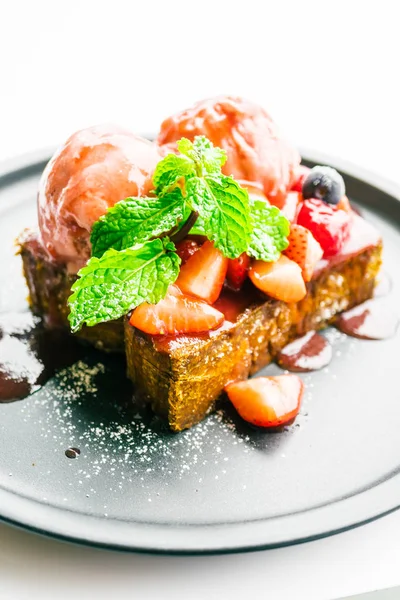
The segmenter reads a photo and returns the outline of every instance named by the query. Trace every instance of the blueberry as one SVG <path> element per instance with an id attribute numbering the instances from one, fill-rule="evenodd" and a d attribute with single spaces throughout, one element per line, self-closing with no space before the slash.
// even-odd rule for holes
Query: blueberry
<path id="1" fill-rule="evenodd" d="M 345 185 L 342 176 L 333 168 L 326 166 L 319 166 L 319 165 L 312 168 L 303 183 L 302 190 L 303 197 L 306 199 L 311 198 L 316 198 L 322 200 L 327 203 L 334 205 L 338 204 L 340 200 L 345 193 Z"/>

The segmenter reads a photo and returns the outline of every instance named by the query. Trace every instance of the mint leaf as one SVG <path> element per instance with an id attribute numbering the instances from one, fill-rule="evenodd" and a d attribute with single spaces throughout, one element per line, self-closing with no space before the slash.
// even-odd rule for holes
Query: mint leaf
<path id="1" fill-rule="evenodd" d="M 197 235 L 206 236 L 204 224 L 203 220 L 199 215 L 194 225 L 190 230 L 190 234 L 193 235 Z"/>
<path id="2" fill-rule="evenodd" d="M 169 154 L 158 163 L 152 179 L 156 195 L 160 196 L 170 191 L 174 186 L 178 184 L 181 179 L 195 174 L 195 166 L 192 160 L 185 156 L 178 156 L 174 154 Z"/>
<path id="3" fill-rule="evenodd" d="M 184 218 L 184 200 L 180 189 L 176 188 L 163 197 L 155 198 L 146 197 L 128 198 L 116 204 L 105 213 L 93 226 L 91 236 L 92 256 L 101 257 L 107 249 L 123 250 L 169 231 L 176 226 L 178 222 Z"/>
<path id="4" fill-rule="evenodd" d="M 268 262 L 273 262 L 278 260 L 280 254 L 288 245 L 287 237 L 290 231 L 290 223 L 277 207 L 268 205 L 263 200 L 253 200 L 251 203 L 251 216 L 253 224 L 253 230 L 251 236 L 251 241 L 247 252 L 251 257 Z"/>
<path id="5" fill-rule="evenodd" d="M 144 302 L 156 303 L 165 297 L 169 285 L 175 282 L 179 273 L 180 259 L 176 253 L 174 244 L 167 238 L 153 240 L 119 252 L 114 249 L 110 249 L 100 258 L 92 257 L 84 268 L 80 270 L 78 274 L 79 278 L 72 287 L 73 294 L 69 298 L 70 313 L 68 318 L 73 332 L 79 330 L 85 322 L 89 327 L 101 322 L 117 319 L 126 314 L 133 308 Z"/>
<path id="6" fill-rule="evenodd" d="M 192 142 L 188 139 L 184 137 L 177 142 L 177 147 L 180 153 L 188 157 L 192 160 L 196 160 L 196 156 L 193 152 L 193 142 Z"/>
<path id="7" fill-rule="evenodd" d="M 243 189 L 232 178 L 222 175 L 221 168 L 226 160 L 226 154 L 224 150 L 217 148 L 204 136 L 196 136 L 193 142 L 183 137 L 177 144 L 181 156 L 169 155 L 157 166 L 153 181 L 156 188 L 156 193 L 161 196 L 173 186 L 177 186 L 182 189 L 186 207 L 199 214 L 197 229 L 206 235 L 227 257 L 236 258 L 247 249 L 250 242 L 251 226 L 249 200 L 247 190 Z M 187 220 L 187 210 L 183 220 Z"/>
<path id="8" fill-rule="evenodd" d="M 206 174 L 213 175 L 221 173 L 221 167 L 225 164 L 227 157 L 225 150 L 214 146 L 205 136 L 196 136 L 193 143 L 183 137 L 177 144 L 178 150 L 184 155 L 191 159 L 195 163 L 197 168 L 196 171 L 199 176 Z"/>
<path id="9" fill-rule="evenodd" d="M 246 251 L 250 243 L 251 225 L 248 191 L 244 189 L 231 177 L 221 175 L 217 177 L 192 177 L 186 183 L 186 201 L 199 215 L 203 222 L 204 230 L 207 236 L 223 254 L 229 258 L 236 258 Z"/>

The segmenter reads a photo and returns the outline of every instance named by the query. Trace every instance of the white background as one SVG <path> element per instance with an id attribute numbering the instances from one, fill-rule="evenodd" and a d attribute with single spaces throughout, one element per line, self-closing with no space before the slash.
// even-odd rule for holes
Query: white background
<path id="1" fill-rule="evenodd" d="M 296 143 L 343 157 L 400 183 L 400 102 L 399 79 L 400 40 L 396 0 L 364 1 L 217 1 L 86 1 L 0 0 L 0 158 L 60 143 L 76 129 L 100 122 L 117 122 L 139 133 L 155 132 L 163 118 L 203 97 L 224 93 L 246 96 L 264 105 Z M 260 598 L 323 600 L 400 583 L 400 514 L 394 514 L 373 524 L 333 538 L 301 546 L 262 553 L 213 558 L 160 558 L 106 553 L 46 540 L 0 525 L 0 597 L 22 599 L 41 594 L 42 598 L 191 598 L 239 598 L 256 592 Z"/>

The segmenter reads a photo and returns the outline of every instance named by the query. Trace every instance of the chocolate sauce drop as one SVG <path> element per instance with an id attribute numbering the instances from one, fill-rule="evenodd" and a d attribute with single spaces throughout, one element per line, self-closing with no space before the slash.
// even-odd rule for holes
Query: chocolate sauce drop
<path id="1" fill-rule="evenodd" d="M 50 379 L 57 370 L 71 365 L 83 356 L 84 350 L 73 337 L 60 331 L 49 331 L 44 329 L 39 319 L 27 313 L 8 313 L 0 314 L 0 403 L 13 401 L 25 398 L 36 391 Z"/>
<path id="2" fill-rule="evenodd" d="M 0 365 L 0 403 L 4 403 L 27 397 L 32 392 L 32 386 L 28 379 L 21 375 L 11 371 L 3 365 Z"/>
<path id="3" fill-rule="evenodd" d="M 65 456 L 70 459 L 74 459 L 78 457 L 79 456 L 81 452 L 79 448 L 73 447 L 71 447 L 65 450 Z"/>
<path id="4" fill-rule="evenodd" d="M 278 364 L 284 369 L 295 372 L 308 372 L 321 369 L 329 364 L 332 358 L 332 348 L 330 344 L 324 337 L 313 331 L 311 331 L 302 337 L 287 345 L 279 354 L 277 358 Z"/>
<path id="5" fill-rule="evenodd" d="M 334 325 L 344 333 L 350 336 L 362 339 L 371 340 L 383 340 L 394 336 L 398 327 L 399 321 L 398 316 L 385 305 L 379 302 L 370 300 L 355 307 L 339 316 Z"/>

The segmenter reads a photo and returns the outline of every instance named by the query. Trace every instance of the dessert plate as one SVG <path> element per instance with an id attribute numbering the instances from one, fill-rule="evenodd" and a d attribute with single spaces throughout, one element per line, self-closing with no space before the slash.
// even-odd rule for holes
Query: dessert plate
<path id="1" fill-rule="evenodd" d="M 132 394 L 124 375 L 124 360 L 84 348 L 75 364 L 57 372 L 43 387 L 22 401 L 0 405 L 0 517 L 5 521 L 41 533 L 83 543 L 118 549 L 171 553 L 200 553 L 227 552 L 276 547 L 310 540 L 349 529 L 393 511 L 400 506 L 400 456 L 398 450 L 398 433 L 400 429 L 400 389 L 398 376 L 399 336 L 384 341 L 374 342 L 349 338 L 333 329 L 325 333 L 333 344 L 334 359 L 327 369 L 304 376 L 306 392 L 302 410 L 295 424 L 277 435 L 255 432 L 240 422 L 226 406 L 192 429 L 177 435 L 167 432 L 151 415 L 138 414 L 130 399 Z M 30 318 L 19 256 L 15 256 L 14 240 L 23 228 L 36 223 L 35 199 L 38 180 L 50 151 L 16 159 L 0 166 L 0 327 Z M 332 164 L 344 174 L 349 195 L 382 233 L 385 245 L 384 269 L 393 280 L 390 295 L 378 301 L 398 309 L 400 298 L 400 191 L 362 170 L 314 152 L 303 152 L 307 163 Z M 263 371 L 269 375 L 281 371 L 274 364 Z M 50 348 L 55 353 L 64 349 Z"/>

